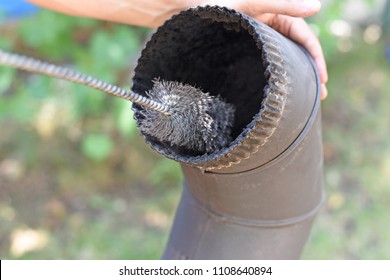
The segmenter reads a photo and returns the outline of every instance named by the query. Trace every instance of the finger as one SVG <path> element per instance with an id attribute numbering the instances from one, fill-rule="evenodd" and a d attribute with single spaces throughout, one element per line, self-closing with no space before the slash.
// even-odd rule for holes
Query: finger
<path id="1" fill-rule="evenodd" d="M 321 2 L 318 0 L 206 0 L 202 2 L 202 5 L 215 5 L 224 6 L 235 9 L 249 15 L 250 16 L 255 17 L 261 14 L 266 13 L 280 14 L 287 15 L 295 17 L 305 17 L 310 16 L 318 12 L 321 8 Z"/>
<path id="2" fill-rule="evenodd" d="M 307 49 L 317 66 L 319 72 L 321 84 L 321 100 L 325 99 L 327 95 L 327 89 L 325 85 L 327 83 L 328 79 L 327 67 L 321 46 L 319 41 L 315 34 L 312 31 L 304 20 L 300 18 L 290 18 L 291 22 L 290 27 L 285 35 L 300 44 Z"/>
<path id="3" fill-rule="evenodd" d="M 319 40 L 309 27 L 306 22 L 302 19 L 294 18 L 289 30 L 289 34 L 286 35 L 306 48 L 313 58 L 317 66 L 318 70 L 320 74 L 320 81 L 324 84 L 328 81 L 328 77 L 327 68 L 324 56 Z"/>
<path id="4" fill-rule="evenodd" d="M 323 100 L 326 99 L 326 98 L 328 94 L 327 88 L 325 84 L 321 84 L 321 93 L 320 97 L 322 101 Z"/>
<path id="5" fill-rule="evenodd" d="M 295 18 L 282 15 L 264 14 L 256 18 L 257 19 L 265 23 L 281 33 L 286 36 L 305 47 L 312 57 L 316 65 L 319 72 L 321 84 L 321 99 L 325 99 L 327 95 L 327 90 L 325 85 L 328 80 L 328 76 L 326 64 L 322 49 L 318 39 L 314 33 L 311 30 L 305 21 L 301 18 Z"/>
<path id="6" fill-rule="evenodd" d="M 296 18 L 280 15 L 275 15 L 272 19 L 264 23 L 266 23 L 281 33 L 286 36 L 305 47 L 312 57 L 316 64 L 319 72 L 320 76 L 321 83 L 325 84 L 328 80 L 328 76 L 326 63 L 320 43 L 316 36 L 309 27 L 305 21 L 301 18 Z M 261 21 L 265 17 L 259 18 Z"/>

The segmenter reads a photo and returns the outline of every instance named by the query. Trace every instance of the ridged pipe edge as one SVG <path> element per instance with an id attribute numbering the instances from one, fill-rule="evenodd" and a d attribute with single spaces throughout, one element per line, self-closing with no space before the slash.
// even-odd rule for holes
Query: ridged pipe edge
<path id="1" fill-rule="evenodd" d="M 241 27 L 248 31 L 255 41 L 260 51 L 262 51 L 263 63 L 265 68 L 264 75 L 268 82 L 264 90 L 263 98 L 259 112 L 254 116 L 252 120 L 234 141 L 227 147 L 208 155 L 194 156 L 183 156 L 172 152 L 172 151 L 150 142 L 144 134 L 144 139 L 153 149 L 167 157 L 185 164 L 209 171 L 216 169 L 226 168 L 239 163 L 243 160 L 248 158 L 259 150 L 268 140 L 274 133 L 282 116 L 290 86 L 289 79 L 289 73 L 287 72 L 283 52 L 278 39 L 272 32 L 272 29 L 266 25 L 253 19 L 246 15 L 229 8 L 216 6 L 200 7 L 192 8 L 175 15 L 162 26 L 157 29 L 156 33 L 162 31 L 168 22 L 174 21 L 176 18 L 188 15 L 197 15 L 203 18 L 207 17 L 206 13 L 210 11 L 209 18 L 217 22 L 232 23 L 239 23 Z M 152 38 L 147 44 L 141 55 L 138 63 L 142 62 L 142 55 L 152 41 Z M 133 106 L 133 110 L 139 110 Z M 137 120 L 137 126 L 139 129 L 139 124 Z"/>
<path id="2" fill-rule="evenodd" d="M 283 56 L 283 52 L 278 39 L 269 31 L 270 27 L 238 12 L 223 8 L 221 9 L 232 12 L 240 17 L 241 26 L 246 29 L 255 40 L 262 52 L 263 62 L 266 70 L 264 74 L 268 81 L 266 88 L 264 89 L 264 93 L 260 111 L 230 146 L 232 149 L 218 160 L 206 162 L 202 167 L 208 170 L 226 168 L 235 164 L 239 164 L 242 160 L 247 159 L 253 154 L 257 152 L 261 146 L 263 146 L 274 133 L 282 117 L 282 113 L 285 107 L 288 90 L 290 85 Z"/>

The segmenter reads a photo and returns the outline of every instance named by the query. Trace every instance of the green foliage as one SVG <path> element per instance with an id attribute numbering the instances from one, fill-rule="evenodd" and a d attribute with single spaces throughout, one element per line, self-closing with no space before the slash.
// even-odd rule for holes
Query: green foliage
<path id="1" fill-rule="evenodd" d="M 151 183 L 157 186 L 166 186 L 170 187 L 178 183 L 181 183 L 182 179 L 182 172 L 179 164 L 176 162 L 166 158 L 162 159 L 156 163 L 156 165 L 153 170 L 150 177 L 151 179 Z"/>
<path id="2" fill-rule="evenodd" d="M 29 103 L 25 101 L 30 99 L 25 91 L 22 91 L 17 94 L 11 98 L 6 98 L 0 101 L 0 117 L 9 117 L 16 121 L 20 123 L 27 124 L 31 122 L 36 113 L 36 105 L 31 99 Z"/>
<path id="3" fill-rule="evenodd" d="M 82 151 L 86 156 L 95 161 L 101 161 L 107 158 L 112 151 L 113 149 L 113 145 L 112 141 L 107 135 L 103 134 L 96 134 L 88 133 L 82 140 Z"/>
<path id="4" fill-rule="evenodd" d="M 167 237 L 167 223 L 156 222 L 154 216 L 166 218 L 165 208 L 172 212 L 178 198 L 178 166 L 160 164 L 156 170 L 144 159 L 155 160 L 144 147 L 139 150 L 142 140 L 131 137 L 137 132 L 130 102 L 111 97 L 93 89 L 71 83 L 0 67 L 0 125 L 8 128 L 0 133 L 0 181 L 3 188 L 4 173 L 9 169 L 14 180 L 26 180 L 28 185 L 38 185 L 38 192 L 29 193 L 30 188 L 11 188 L 7 193 L 12 201 L 22 193 L 34 204 L 34 193 L 44 199 L 32 207 L 45 211 L 49 220 L 37 223 L 26 218 L 27 223 L 14 217 L 15 211 L 22 216 L 29 216 L 31 204 L 26 203 L 17 204 L 15 209 L 0 198 L 0 222 L 2 226 L 0 235 L 7 238 L 0 240 L 0 256 L 7 258 L 111 258 L 150 259 L 161 253 Z M 132 69 L 148 30 L 140 28 L 88 19 L 75 18 L 43 10 L 37 14 L 6 26 L 1 26 L 0 47 L 71 67 L 111 83 L 129 88 Z M 170 184 L 170 191 L 156 195 L 162 199 L 161 207 L 156 206 L 155 197 L 151 198 L 153 212 L 146 206 L 142 193 L 139 204 L 133 205 L 127 210 L 126 200 L 113 199 L 104 193 L 108 185 L 115 184 L 133 189 L 139 182 L 149 185 L 160 184 Z M 26 228 L 31 231 L 47 237 L 45 249 L 15 255 L 12 250 L 15 232 Z M 76 197 L 82 197 L 81 203 L 85 203 L 85 209 L 79 212 L 67 207 L 67 199 L 72 204 Z M 145 172 L 149 167 L 156 176 L 156 182 L 145 179 Z M 35 212 L 36 220 L 44 218 Z M 60 231 L 56 229 L 57 223 L 62 223 Z M 45 183 L 53 175 L 54 181 Z M 130 200 L 137 201 L 136 197 L 130 196 Z M 113 230 L 118 230 L 118 234 L 113 234 Z M 35 177 L 34 172 L 42 174 Z"/>
<path id="5" fill-rule="evenodd" d="M 129 102 L 122 100 L 117 99 L 119 100 L 115 101 L 120 104 L 118 104 L 118 109 L 115 121 L 118 129 L 122 135 L 122 136 L 127 137 L 127 138 L 131 136 L 137 131 L 136 129 L 136 125 L 135 120 L 133 116 L 133 112 L 130 108 L 130 106 Z"/>
<path id="6" fill-rule="evenodd" d="M 327 196 L 325 204 L 316 221 L 315 226 L 303 256 L 306 259 L 389 259 L 390 230 L 389 215 L 387 209 L 390 202 L 389 176 L 390 164 L 390 118 L 388 117 L 390 98 L 388 93 L 390 69 L 388 61 L 383 59 L 383 48 L 380 44 L 369 45 L 360 38 L 349 53 L 339 53 L 331 60 L 338 62 L 330 66 L 329 97 L 323 103 L 323 130 L 325 163 L 324 174 L 324 180 Z"/>
<path id="7" fill-rule="evenodd" d="M 2 27 L 8 36 L 0 37 L 0 47 L 7 49 L 17 51 L 60 64 L 64 64 L 101 79 L 119 85 L 124 82 L 126 88 L 130 87 L 130 80 L 131 70 L 140 49 L 143 38 L 148 31 L 145 29 L 117 24 L 104 23 L 96 20 L 70 17 L 52 12 L 43 10 L 36 15 L 29 17 L 10 27 Z M 68 119 L 81 124 L 85 130 L 89 130 L 91 125 L 96 129 L 96 122 L 89 121 L 90 117 L 104 119 L 101 123 L 109 123 L 113 125 L 106 132 L 104 137 L 89 136 L 81 137 L 82 152 L 95 161 L 104 159 L 112 148 L 112 136 L 113 128 L 117 129 L 123 137 L 129 138 L 135 131 L 135 125 L 130 108 L 130 103 L 121 100 L 117 100 L 93 89 L 82 86 L 25 73 L 5 68 L 0 68 L 0 97 L 0 116 L 10 118 L 14 121 L 33 125 L 39 113 L 45 105 L 49 96 L 66 100 L 65 106 Z M 96 149 L 91 148 L 93 144 L 101 145 Z"/>
<path id="8" fill-rule="evenodd" d="M 3 69 L 5 70 L 1 71 L 0 82 L 0 96 L 4 94 L 7 89 L 10 88 L 13 79 L 15 74 L 15 70 L 13 69 Z"/>
<path id="9" fill-rule="evenodd" d="M 312 26 L 314 30 L 318 33 L 323 51 L 326 58 L 330 58 L 336 53 L 337 49 L 337 39 L 331 32 L 329 28 L 330 23 L 335 20 L 340 19 L 342 15 L 342 10 L 345 5 L 345 1 L 335 1 L 331 0 L 333 1 L 328 1 L 326 5 L 321 9 L 320 13 L 312 17 L 307 19 L 307 20 Z"/>

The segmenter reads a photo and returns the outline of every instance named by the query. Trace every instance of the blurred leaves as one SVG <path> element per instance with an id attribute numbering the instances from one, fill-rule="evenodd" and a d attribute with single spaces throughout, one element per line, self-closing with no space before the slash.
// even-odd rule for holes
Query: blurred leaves
<path id="1" fill-rule="evenodd" d="M 353 47 L 347 53 L 336 49 L 330 58 L 331 62 L 329 66 L 330 78 L 328 85 L 329 97 L 322 103 L 323 117 L 324 157 L 325 158 L 324 179 L 327 195 L 327 201 L 318 217 L 303 258 L 310 259 L 338 258 L 343 259 L 389 259 L 389 254 L 389 215 L 388 206 L 390 202 L 390 178 L 387 171 L 390 152 L 390 124 L 389 111 L 390 97 L 388 93 L 390 82 L 388 78 L 390 74 L 389 62 L 384 59 L 383 52 L 383 46 L 379 41 L 375 44 L 364 40 L 363 29 L 356 29 L 352 35 Z"/>
<path id="2" fill-rule="evenodd" d="M 5 70 L 1 71 L 0 80 L 0 96 L 5 94 L 5 91 L 9 88 L 10 88 L 12 82 L 15 74 L 15 70 L 13 69 L 3 69 Z"/>
<path id="3" fill-rule="evenodd" d="M 101 161 L 107 158 L 112 151 L 113 149 L 113 145 L 112 141 L 107 135 L 103 134 L 97 134 L 89 133 L 83 138 L 82 143 L 82 151 L 84 155 L 95 161 Z"/>
<path id="4" fill-rule="evenodd" d="M 340 19 L 342 14 L 342 10 L 345 4 L 345 1 L 328 1 L 326 5 L 321 9 L 321 12 L 314 16 L 307 19 L 308 23 L 311 25 L 313 30 L 318 34 L 324 54 L 326 58 L 331 58 L 337 50 L 337 41 L 334 35 L 329 28 L 330 23 L 335 20 Z"/>
<path id="5" fill-rule="evenodd" d="M 121 69 L 129 67 L 129 55 L 134 55 L 139 48 L 140 44 L 139 37 L 130 27 L 121 26 L 110 32 L 95 32 L 92 36 L 90 42 L 90 57 L 94 58 L 95 60 L 91 62 L 95 70 L 97 71 L 109 72 L 104 69 Z"/>
<path id="6" fill-rule="evenodd" d="M 131 104 L 108 96 L 96 90 L 82 86 L 22 72 L 6 68 L 0 68 L 0 98 L 0 116 L 16 122 L 31 124 L 43 138 L 48 133 L 42 133 L 50 122 L 54 134 L 60 127 L 67 127 L 72 122 L 80 123 L 83 130 L 98 129 L 105 130 L 105 136 L 86 135 L 80 143 L 82 152 L 91 160 L 98 161 L 103 160 L 112 151 L 114 131 L 115 127 L 123 137 L 129 138 L 135 131 L 135 122 L 132 118 Z M 59 64 L 64 64 L 111 83 L 119 85 L 126 83 L 125 87 L 129 88 L 131 70 L 144 38 L 148 31 L 147 29 L 130 27 L 125 25 L 113 24 L 90 19 L 75 18 L 48 11 L 42 11 L 31 17 L 28 17 L 17 23 L 0 27 L 6 35 L 0 38 L 0 46 L 12 50 L 21 52 Z M 61 110 L 61 115 L 54 111 L 52 116 L 45 115 L 46 121 L 35 122 L 50 108 L 55 108 L 46 101 L 49 95 L 62 102 L 61 107 L 56 106 L 56 111 Z M 105 118 L 101 123 L 102 127 L 95 121 L 89 118 Z M 100 145 L 96 150 L 91 148 L 93 144 Z"/>
<path id="7" fill-rule="evenodd" d="M 151 163 L 139 164 L 139 158 L 154 160 L 149 151 L 139 140 L 131 139 L 136 130 L 130 103 L 107 95 L 91 88 L 11 69 L 0 67 L 0 124 L 2 128 L 0 137 L 0 256 L 10 258 L 105 258 L 109 256 L 119 258 L 154 258 L 156 251 L 161 251 L 163 244 L 161 224 L 152 217 L 164 217 L 165 225 L 168 215 L 156 209 L 152 215 L 141 209 L 137 218 L 133 218 L 134 208 L 128 209 L 125 201 L 148 195 L 163 198 L 163 194 L 156 195 L 144 175 L 144 170 L 150 169 Z M 8 22 L 0 26 L 0 47 L 75 69 L 100 79 L 130 89 L 131 73 L 148 29 L 67 16 L 43 10 L 35 15 L 16 22 Z M 129 241 L 130 248 L 124 248 L 122 242 L 113 242 L 112 229 L 121 227 L 117 221 L 122 219 L 124 225 L 130 222 L 125 218 L 131 218 L 130 227 L 115 236 Z M 105 193 L 112 189 L 118 192 L 132 191 L 142 184 L 146 184 L 137 195 L 124 193 L 121 199 L 113 199 Z M 157 224 L 161 227 L 145 234 L 142 218 L 146 214 L 149 224 Z M 142 247 L 139 241 L 148 236 L 152 239 Z M 178 196 L 169 192 L 169 201 Z"/>
<path id="8" fill-rule="evenodd" d="M 182 172 L 179 163 L 176 162 L 172 160 L 165 158 L 163 158 L 156 163 L 156 165 L 152 171 L 151 176 L 150 174 L 151 182 L 156 186 L 171 186 L 175 184 L 180 183 L 182 180 Z"/>
<path id="9" fill-rule="evenodd" d="M 136 128 L 136 123 L 133 115 L 133 111 L 130 108 L 130 103 L 126 101 L 120 100 L 117 101 L 121 104 L 119 104 L 119 109 L 117 112 L 116 121 L 116 125 L 123 137 L 130 137 L 137 131 Z"/>

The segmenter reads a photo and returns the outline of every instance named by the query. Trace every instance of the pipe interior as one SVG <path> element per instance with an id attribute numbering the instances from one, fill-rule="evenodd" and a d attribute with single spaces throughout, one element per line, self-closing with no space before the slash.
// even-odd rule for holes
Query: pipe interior
<path id="1" fill-rule="evenodd" d="M 214 96 L 221 96 L 223 100 L 235 105 L 236 109 L 234 125 L 232 131 L 233 140 L 237 138 L 243 130 L 260 110 L 267 79 L 264 75 L 264 68 L 261 49 L 248 31 L 238 23 L 223 23 L 211 18 L 205 19 L 193 14 L 187 14 L 185 18 L 179 16 L 160 27 L 150 40 L 143 52 L 135 72 L 133 90 L 142 94 L 151 89 L 153 85 L 152 80 L 156 78 L 172 81 L 177 81 L 198 87 Z M 176 147 L 172 147 L 165 143 L 161 143 L 154 139 L 147 137 L 150 142 L 172 150 L 176 153 L 186 156 L 199 156 L 189 151 L 183 151 Z M 136 114 L 136 118 L 142 118 L 141 114 Z M 135 105 L 136 109 L 143 110 L 139 106 Z"/>

